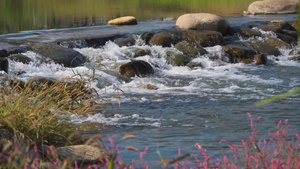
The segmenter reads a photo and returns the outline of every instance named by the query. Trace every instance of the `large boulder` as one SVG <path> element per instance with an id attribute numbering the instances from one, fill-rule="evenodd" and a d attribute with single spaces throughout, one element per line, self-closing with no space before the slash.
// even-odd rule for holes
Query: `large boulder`
<path id="1" fill-rule="evenodd" d="M 148 63 L 144 61 L 140 60 L 135 60 L 128 63 L 121 65 L 119 69 L 119 73 L 126 76 L 130 78 L 136 76 L 145 76 L 154 74 L 154 71 L 151 65 Z"/>
<path id="2" fill-rule="evenodd" d="M 182 40 L 187 42 L 195 46 L 210 47 L 208 46 L 222 45 L 225 41 L 221 33 L 220 32 L 212 31 L 206 31 L 208 30 L 202 31 L 193 30 L 189 30 L 187 31 L 182 33 Z"/>
<path id="3" fill-rule="evenodd" d="M 56 63 L 64 65 L 66 67 L 76 67 L 81 65 L 86 62 L 86 58 L 80 53 L 72 49 L 66 48 L 63 47 L 56 44 L 41 44 L 31 47 L 31 49 L 32 51 L 42 56 L 44 59 L 41 60 L 43 61 L 47 61 L 48 58 Z"/>
<path id="4" fill-rule="evenodd" d="M 173 45 L 177 43 L 181 40 L 181 39 L 180 35 L 174 32 L 161 32 L 157 33 L 151 38 L 149 42 L 151 46 L 152 45 L 153 45 L 165 47 L 171 47 L 172 43 Z"/>
<path id="5" fill-rule="evenodd" d="M 108 21 L 110 22 L 107 23 L 110 25 L 136 25 L 137 23 L 137 21 L 135 17 L 131 16 L 126 16 L 118 18 Z"/>
<path id="6" fill-rule="evenodd" d="M 282 14 L 293 13 L 297 13 L 299 4 L 299 0 L 265 0 L 261 1 L 256 1 L 252 3 L 248 6 L 248 11 L 246 11 L 243 13 L 247 15 L 266 14 Z"/>
<path id="7" fill-rule="evenodd" d="M 219 16 L 213 14 L 205 13 L 194 13 L 190 14 L 186 14 L 182 15 L 178 18 L 175 25 L 182 29 L 186 29 L 203 30 L 211 30 L 221 32 L 222 34 L 226 34 L 229 33 L 230 29 L 231 28 L 229 23 L 223 18 Z"/>

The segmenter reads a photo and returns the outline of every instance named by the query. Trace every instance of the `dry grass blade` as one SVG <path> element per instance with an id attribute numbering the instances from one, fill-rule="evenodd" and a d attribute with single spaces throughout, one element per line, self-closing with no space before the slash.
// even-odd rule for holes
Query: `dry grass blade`
<path id="1" fill-rule="evenodd" d="M 139 149 L 131 146 L 126 146 L 126 148 L 125 149 L 129 151 L 133 151 L 139 153 L 140 152 Z"/>
<path id="2" fill-rule="evenodd" d="M 126 135 L 120 140 L 123 141 L 131 139 L 137 139 L 139 138 L 133 135 Z"/>

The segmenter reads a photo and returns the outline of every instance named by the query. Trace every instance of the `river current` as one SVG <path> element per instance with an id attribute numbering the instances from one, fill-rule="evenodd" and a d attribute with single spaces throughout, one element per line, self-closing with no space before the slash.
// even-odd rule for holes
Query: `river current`
<path id="1" fill-rule="evenodd" d="M 105 140 L 114 136 L 126 161 L 130 161 L 134 158 L 139 159 L 139 153 L 126 151 L 125 146 L 134 146 L 142 151 L 149 145 L 149 150 L 145 158 L 153 167 L 158 167 L 155 163 L 160 160 L 156 152 L 157 148 L 164 158 L 172 158 L 176 156 L 180 147 L 182 153 L 200 154 L 194 146 L 196 142 L 208 149 L 208 155 L 221 156 L 221 150 L 229 151 L 224 144 L 219 144 L 220 140 L 225 139 L 235 144 L 241 144 L 242 139 L 246 140 L 251 133 L 250 122 L 246 112 L 251 113 L 254 118 L 263 117 L 258 126 L 260 138 L 268 138 L 268 132 L 274 131 L 278 120 L 288 119 L 293 128 L 300 129 L 299 110 L 300 99 L 298 95 L 283 100 L 255 108 L 253 104 L 264 99 L 292 90 L 300 86 L 300 62 L 287 59 L 297 54 L 296 46 L 293 50 L 280 49 L 281 54 L 279 57 L 267 56 L 269 60 L 267 65 L 259 65 L 239 63 L 235 64 L 225 63 L 220 59 L 227 56 L 220 46 L 206 47 L 208 54 L 198 56 L 192 61 L 199 62 L 202 66 L 191 69 L 183 66 L 179 67 L 170 65 L 166 61 L 166 51 L 180 52 L 174 47 L 164 48 L 157 46 L 149 46 L 137 35 L 135 45 L 121 47 L 110 41 L 100 48 L 74 48 L 88 58 L 90 64 L 70 69 L 54 63 L 42 64 L 35 62 L 35 58 L 39 55 L 29 51 L 23 54 L 31 58 L 33 62 L 25 65 L 19 62 L 10 62 L 10 72 L 27 72 L 17 76 L 21 79 L 27 79 L 36 76 L 56 78 L 75 77 L 79 73 L 83 78 L 91 79 L 91 85 L 100 95 L 99 100 L 104 100 L 110 104 L 103 111 L 87 117 L 72 117 L 72 123 L 96 122 L 110 126 L 103 130 L 89 131 L 87 135 L 101 134 Z M 146 55 L 134 59 L 146 61 L 151 64 L 155 71 L 155 75 L 148 77 L 133 77 L 131 82 L 126 82 L 114 76 L 113 72 L 117 71 L 119 65 L 129 62 L 133 57 L 136 47 L 150 52 Z M 120 138 L 127 134 L 136 135 L 139 139 L 121 142 Z M 150 90 L 139 87 L 146 84 L 156 86 L 157 90 Z M 264 37 L 277 37 L 273 33 L 261 31 Z M 218 58 L 213 61 L 207 58 L 212 55 Z M 243 41 L 248 41 L 254 39 L 238 37 Z"/>

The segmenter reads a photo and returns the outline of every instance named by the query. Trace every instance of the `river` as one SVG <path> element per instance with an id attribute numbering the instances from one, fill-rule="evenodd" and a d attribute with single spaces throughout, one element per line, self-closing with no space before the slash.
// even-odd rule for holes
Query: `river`
<path id="1" fill-rule="evenodd" d="M 39 64 L 34 62 L 25 65 L 19 62 L 10 62 L 9 73 L 13 75 L 16 70 L 23 73 L 16 77 L 23 79 L 28 79 L 37 75 L 46 77 L 59 78 L 74 76 L 74 71 L 89 79 L 94 75 L 90 68 L 95 69 L 95 80 L 91 81 L 91 85 L 95 88 L 100 95 L 100 99 L 110 103 L 105 110 L 88 117 L 72 117 L 72 123 L 94 122 L 108 125 L 107 129 L 88 131 L 87 135 L 101 134 L 105 140 L 114 136 L 125 161 L 130 162 L 133 158 L 138 159 L 140 154 L 124 150 L 126 146 L 134 146 L 142 151 L 149 145 L 149 150 L 145 158 L 153 168 L 159 168 L 156 164 L 160 159 L 156 151 L 158 149 L 164 158 L 174 158 L 178 153 L 178 147 L 183 153 L 200 154 L 194 145 L 197 142 L 208 150 L 208 154 L 218 157 L 222 157 L 221 150 L 229 151 L 224 144 L 219 144 L 220 140 L 225 139 L 234 144 L 240 145 L 242 139 L 246 140 L 251 133 L 250 122 L 246 112 L 251 113 L 254 118 L 263 117 L 258 126 L 259 132 L 258 138 L 268 138 L 268 132 L 274 131 L 278 121 L 288 119 L 293 128 L 300 129 L 299 110 L 300 99 L 298 95 L 283 100 L 255 108 L 253 104 L 264 99 L 292 90 L 300 86 L 300 62 L 288 60 L 290 56 L 295 55 L 290 50 L 280 49 L 280 57 L 268 56 L 269 61 L 267 65 L 259 65 L 238 63 L 234 64 L 227 63 L 216 60 L 212 61 L 205 56 L 199 56 L 195 60 L 203 66 L 191 69 L 185 66 L 172 66 L 165 62 L 164 56 L 168 50 L 177 50 L 173 47 L 148 46 L 140 37 L 136 36 L 136 43 L 132 46 L 126 46 L 120 47 L 113 42 L 109 42 L 98 48 L 82 47 L 74 49 L 85 55 L 91 62 L 87 65 L 71 69 L 53 63 L 49 64 Z M 149 51 L 148 55 L 138 57 L 137 59 L 146 61 L 154 67 L 155 75 L 148 77 L 134 77 L 128 84 L 112 75 L 107 71 L 115 71 L 118 66 L 131 60 L 135 47 Z M 248 17 L 241 16 L 240 8 L 229 12 L 220 10 L 218 14 L 226 16 L 231 25 L 237 25 L 254 20 L 295 19 L 297 15 L 264 16 Z M 45 34 L 42 38 L 37 39 L 44 42 L 59 38 L 74 29 L 69 28 L 61 30 L 26 31 L 15 34 L 4 35 L 0 36 L 9 39 L 17 38 L 21 39 L 32 38 L 36 35 Z M 138 26 L 168 27 L 176 23 L 172 20 L 149 21 L 147 17 L 139 15 L 137 16 L 145 19 Z M 209 54 L 220 58 L 226 54 L 220 46 L 205 47 Z M 153 17 L 174 18 L 179 16 L 173 12 L 177 8 L 172 8 L 167 15 L 158 13 Z M 82 30 L 88 30 L 92 32 L 99 29 L 103 32 L 114 30 L 106 27 L 96 27 L 76 28 Z M 127 134 L 136 135 L 139 139 L 121 142 L 120 139 Z M 139 87 L 144 84 L 150 84 L 157 87 L 157 90 L 143 89 Z M 32 52 L 26 52 L 25 55 L 35 60 L 36 54 Z M 184 12 L 195 12 L 198 8 L 184 9 Z M 266 37 L 275 36 L 267 32 L 262 32 Z M 240 37 L 240 41 L 248 41 L 253 39 Z M 11 32 L 11 29 L 6 29 L 1 32 Z M 4 0 L 4 2 L 17 3 L 17 2 Z M 19 31 L 22 27 L 17 28 L 13 31 Z M 139 7 L 144 4 L 140 1 Z M 159 11 L 164 10 L 158 7 Z M 214 12 L 214 9 L 207 12 Z"/>

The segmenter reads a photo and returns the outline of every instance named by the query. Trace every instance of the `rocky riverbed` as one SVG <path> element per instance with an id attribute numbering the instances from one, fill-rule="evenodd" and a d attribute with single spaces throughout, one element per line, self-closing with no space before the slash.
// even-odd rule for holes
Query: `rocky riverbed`
<path id="1" fill-rule="evenodd" d="M 197 113 L 204 113 L 199 119 L 208 118 L 200 123 L 206 124 L 208 120 L 223 117 L 218 113 L 209 113 L 208 107 L 213 107 L 213 101 L 221 101 L 217 107 L 235 103 L 237 98 L 240 101 L 249 99 L 249 104 L 260 99 L 275 95 L 286 90 L 299 86 L 299 77 L 294 71 L 299 69 L 299 50 L 297 46 L 297 35 L 298 21 L 296 15 L 292 15 L 264 17 L 241 17 L 223 18 L 210 14 L 191 14 L 175 21 L 141 23 L 129 26 L 102 26 L 98 27 L 24 32 L 0 36 L 1 41 L 0 52 L 1 85 L 5 85 L 6 79 L 15 78 L 22 80 L 27 80 L 37 76 L 54 80 L 66 77 L 73 77 L 78 78 L 77 73 L 82 77 L 91 79 L 91 86 L 101 94 L 99 100 L 104 98 L 115 104 L 120 100 L 128 105 L 122 110 L 108 110 L 89 117 L 73 117 L 72 123 L 94 122 L 114 126 L 113 133 L 120 129 L 120 132 L 130 132 L 132 128 L 138 127 L 141 133 L 133 133 L 141 136 L 146 129 L 150 136 L 157 137 L 151 130 L 167 130 L 170 126 L 178 129 L 179 134 L 173 136 L 180 136 L 186 132 L 183 128 L 188 127 L 192 134 L 187 136 L 191 141 L 199 122 L 192 120 L 198 117 Z M 200 111 L 192 109 L 186 107 L 196 107 L 198 101 L 209 106 Z M 276 76 L 271 73 L 282 69 L 286 69 L 290 77 L 287 81 L 283 71 Z M 214 122 L 203 126 L 202 130 L 221 127 Z M 71 152 L 79 147 L 66 147 L 59 149 Z M 296 99 L 291 102 L 291 110 L 300 101 Z M 237 105 L 234 109 L 249 110 L 247 106 L 241 107 Z M 161 114 L 150 113 L 156 109 L 160 110 Z M 190 116 L 182 112 L 186 110 L 191 110 Z M 279 104 L 280 109 L 286 109 L 285 105 Z M 193 17 L 193 23 L 185 23 Z M 196 20 L 205 16 L 206 20 Z M 175 107 L 167 108 L 174 103 Z M 143 102 L 147 104 L 145 111 Z M 283 89 L 277 89 L 278 84 Z M 232 102 L 227 102 L 224 97 Z M 102 153 L 95 150 L 96 154 Z M 223 108 L 219 108 L 220 114 Z M 177 110 L 181 111 L 174 115 Z"/>

